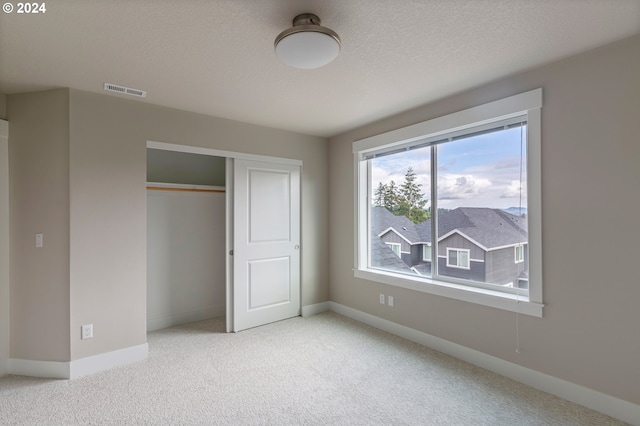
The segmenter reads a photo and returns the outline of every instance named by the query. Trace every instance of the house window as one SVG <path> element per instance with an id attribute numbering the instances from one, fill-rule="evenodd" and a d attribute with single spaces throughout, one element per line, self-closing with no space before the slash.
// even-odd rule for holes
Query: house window
<path id="1" fill-rule="evenodd" d="M 395 243 L 386 243 L 398 257 L 401 257 L 401 244 Z"/>
<path id="2" fill-rule="evenodd" d="M 515 263 L 520 263 L 524 262 L 524 245 L 518 245 L 514 247 L 515 255 Z"/>
<path id="3" fill-rule="evenodd" d="M 469 258 L 469 250 L 461 249 L 457 249 L 447 248 L 446 264 L 448 268 L 449 267 L 465 269 L 470 269 Z"/>
<path id="4" fill-rule="evenodd" d="M 431 259 L 432 254 L 431 252 L 431 248 L 428 244 L 424 244 L 423 247 L 423 261 L 428 262 L 429 262 L 433 259 Z"/>
<path id="5" fill-rule="evenodd" d="M 542 301 L 540 229 L 540 111 L 542 103 L 542 90 L 538 89 L 355 142 L 357 199 L 356 263 L 354 272 L 357 277 L 542 317 Z M 412 264 L 403 269 L 396 264 L 387 267 L 372 248 L 383 231 L 391 228 L 410 245 Z M 420 247 L 423 263 L 417 263 Z M 523 286 L 508 285 L 515 282 L 525 282 Z"/>

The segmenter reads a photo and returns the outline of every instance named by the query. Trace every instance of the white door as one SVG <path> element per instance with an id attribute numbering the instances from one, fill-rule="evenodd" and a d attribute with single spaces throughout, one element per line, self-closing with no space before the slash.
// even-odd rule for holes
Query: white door
<path id="1" fill-rule="evenodd" d="M 233 330 L 237 331 L 300 315 L 300 167 L 296 165 L 281 164 L 235 159 L 234 164 L 234 190 L 233 303 Z"/>

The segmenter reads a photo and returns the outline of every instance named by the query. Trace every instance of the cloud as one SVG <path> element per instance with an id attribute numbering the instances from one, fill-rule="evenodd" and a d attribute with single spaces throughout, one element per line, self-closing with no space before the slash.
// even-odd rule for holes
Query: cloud
<path id="1" fill-rule="evenodd" d="M 489 179 L 479 177 L 473 175 L 445 174 L 438 177 L 438 198 L 443 200 L 460 199 L 467 199 L 472 198 L 487 191 L 493 186 Z"/>
<path id="2" fill-rule="evenodd" d="M 517 197 L 521 195 L 526 199 L 527 191 L 527 182 L 521 182 L 517 180 L 512 180 L 508 186 L 504 190 L 500 198 L 506 198 Z"/>
<path id="3" fill-rule="evenodd" d="M 375 185 L 376 188 L 379 182 L 386 184 L 393 180 L 397 184 L 401 184 L 404 180 L 404 173 L 401 174 L 390 171 L 383 168 L 374 166 L 372 169 L 372 181 Z"/>
<path id="4" fill-rule="evenodd" d="M 508 174 L 519 173 L 520 168 L 522 165 L 522 161 L 520 157 L 515 157 L 507 157 L 501 158 L 496 161 L 483 164 L 474 165 L 466 168 L 466 171 L 470 173 L 506 173 Z"/>

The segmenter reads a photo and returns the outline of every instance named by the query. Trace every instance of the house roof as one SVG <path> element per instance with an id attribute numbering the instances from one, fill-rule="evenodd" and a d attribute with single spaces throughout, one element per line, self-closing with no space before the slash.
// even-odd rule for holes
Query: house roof
<path id="1" fill-rule="evenodd" d="M 486 250 L 527 242 L 527 220 L 499 209 L 465 207 L 461 207 L 439 215 L 438 221 L 438 232 L 441 240 L 456 232 L 471 240 Z M 373 207 L 372 212 L 372 230 L 376 236 L 385 230 L 392 228 L 412 244 L 431 242 L 431 219 L 415 225 L 405 217 L 395 216 L 382 207 Z"/>
<path id="2" fill-rule="evenodd" d="M 379 236 L 392 230 L 409 242 L 411 244 L 430 241 L 424 239 L 418 232 L 415 224 L 405 216 L 397 216 L 390 212 L 384 207 L 377 206 L 372 208 L 371 214 L 372 224 L 372 231 L 374 235 Z"/>
<path id="3" fill-rule="evenodd" d="M 382 268 L 391 271 L 407 273 L 412 273 L 410 267 L 400 258 L 394 253 L 392 249 L 379 238 L 371 238 L 371 251 L 372 267 Z"/>
<path id="4" fill-rule="evenodd" d="M 441 240 L 454 232 L 458 232 L 477 243 L 486 250 L 527 242 L 527 219 L 510 214 L 499 209 L 461 207 L 440 216 L 438 221 L 439 235 Z"/>

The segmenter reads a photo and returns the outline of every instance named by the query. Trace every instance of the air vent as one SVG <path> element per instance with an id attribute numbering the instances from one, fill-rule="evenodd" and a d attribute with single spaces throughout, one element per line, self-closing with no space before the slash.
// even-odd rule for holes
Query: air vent
<path id="1" fill-rule="evenodd" d="M 109 83 L 105 83 L 104 88 L 105 90 L 113 92 L 122 94 L 126 94 L 139 97 L 146 97 L 146 91 L 141 90 L 117 85 Z"/>

